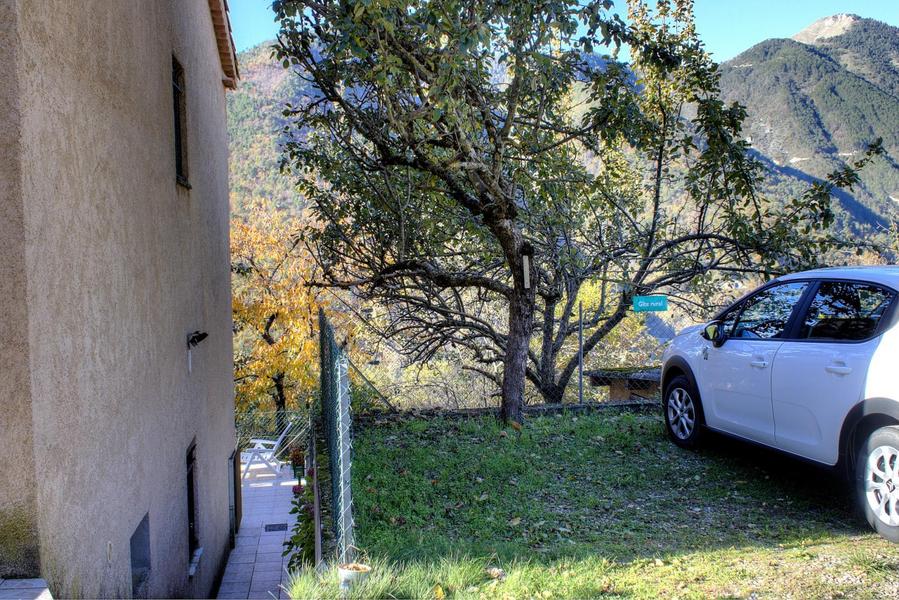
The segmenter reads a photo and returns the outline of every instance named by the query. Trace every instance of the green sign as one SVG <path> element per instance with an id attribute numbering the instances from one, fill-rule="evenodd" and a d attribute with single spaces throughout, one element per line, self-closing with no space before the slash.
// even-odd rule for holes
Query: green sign
<path id="1" fill-rule="evenodd" d="M 633 299 L 633 308 L 635 312 L 650 312 L 667 311 L 668 307 L 667 296 L 661 295 L 656 295 L 652 296 L 635 296 Z"/>

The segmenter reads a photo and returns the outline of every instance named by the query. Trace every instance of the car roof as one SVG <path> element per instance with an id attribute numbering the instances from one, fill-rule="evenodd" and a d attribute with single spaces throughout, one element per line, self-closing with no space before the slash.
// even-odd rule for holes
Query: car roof
<path id="1" fill-rule="evenodd" d="M 878 283 L 886 285 L 895 289 L 899 289 L 899 265 L 878 265 L 876 266 L 855 266 L 822 268 L 785 275 L 777 278 L 776 281 L 786 281 L 811 278 L 820 279 L 847 279 Z"/>

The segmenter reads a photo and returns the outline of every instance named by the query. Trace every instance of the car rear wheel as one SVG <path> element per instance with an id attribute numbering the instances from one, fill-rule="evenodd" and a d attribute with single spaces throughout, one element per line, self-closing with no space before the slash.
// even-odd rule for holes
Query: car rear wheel
<path id="1" fill-rule="evenodd" d="M 663 405 L 666 429 L 671 440 L 679 446 L 686 448 L 696 448 L 700 442 L 702 437 L 703 416 L 701 403 L 698 392 L 689 380 L 684 376 L 679 375 L 673 378 L 665 388 Z"/>
<path id="2" fill-rule="evenodd" d="M 858 454 L 856 465 L 856 490 L 857 502 L 868 523 L 881 535 L 890 541 L 899 543 L 899 427 L 892 426 L 881 428 L 873 432 L 862 445 Z"/>

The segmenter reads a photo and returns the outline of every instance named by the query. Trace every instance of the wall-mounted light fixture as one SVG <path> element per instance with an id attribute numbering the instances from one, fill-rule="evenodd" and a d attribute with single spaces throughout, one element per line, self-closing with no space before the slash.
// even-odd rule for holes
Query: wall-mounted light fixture
<path id="1" fill-rule="evenodd" d="M 198 346 L 200 342 L 204 340 L 208 337 L 208 333 L 206 332 L 195 331 L 188 335 L 187 339 L 187 343 L 188 349 Z"/>
<path id="2" fill-rule="evenodd" d="M 197 346 L 208 337 L 208 332 L 195 331 L 187 335 L 188 366 L 188 372 L 192 373 L 192 349 Z"/>

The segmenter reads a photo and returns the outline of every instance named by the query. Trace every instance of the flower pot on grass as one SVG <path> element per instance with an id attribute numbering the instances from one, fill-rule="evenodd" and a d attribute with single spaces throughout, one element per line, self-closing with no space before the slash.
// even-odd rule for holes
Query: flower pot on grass
<path id="1" fill-rule="evenodd" d="M 348 563 L 338 565 L 338 575 L 340 584 L 340 588 L 345 590 L 362 581 L 368 576 L 371 571 L 371 566 L 358 563 Z"/>

